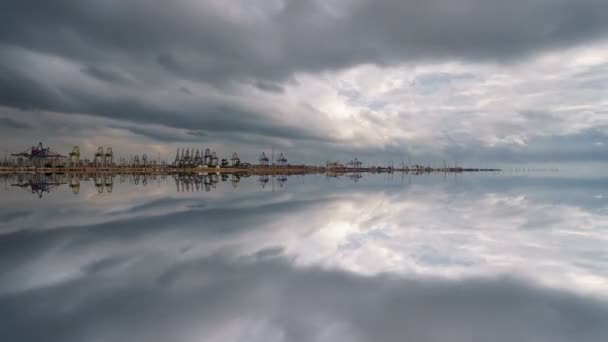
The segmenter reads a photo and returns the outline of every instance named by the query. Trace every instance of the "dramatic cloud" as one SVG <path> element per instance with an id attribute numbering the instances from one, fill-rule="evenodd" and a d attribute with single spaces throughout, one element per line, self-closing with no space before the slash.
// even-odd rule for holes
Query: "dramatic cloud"
<path id="1" fill-rule="evenodd" d="M 550 161 L 593 160 L 602 153 L 559 153 L 571 138 L 593 132 L 606 133 L 607 121 L 608 42 L 608 4 L 601 0 L 569 1 L 565 0 L 501 1 L 459 0 L 405 1 L 317 0 L 236 1 L 182 0 L 152 5 L 145 1 L 55 1 L 46 4 L 28 0 L 5 2 L 0 19 L 0 116 L 17 120 L 16 108 L 33 118 L 42 111 L 60 121 L 64 114 L 75 116 L 85 130 L 89 117 L 98 117 L 129 128 L 123 145 L 114 148 L 125 153 L 160 153 L 164 155 L 187 142 L 219 145 L 228 153 L 237 150 L 251 158 L 273 145 L 289 153 L 293 161 L 320 162 L 330 158 L 347 158 L 358 155 L 372 160 L 409 155 L 434 161 L 447 157 L 468 161 Z M 79 134 L 43 134 L 31 124 L 30 134 L 17 134 L 4 149 L 24 148 L 40 137 L 62 150 L 81 143 Z M 114 134 L 107 129 L 111 122 L 103 121 L 98 141 L 113 141 Z M 534 148 L 549 139 L 556 142 L 542 150 L 550 157 L 540 158 Z M 15 127 L 3 119 L 0 133 L 9 134 Z M 137 149 L 139 144 L 155 145 L 151 151 Z M 582 150 L 597 150 L 594 140 Z"/>
<path id="2" fill-rule="evenodd" d="M 43 4 L 33 1 L 12 1 L 6 4 L 2 17 L 2 41 L 7 44 L 38 50 L 79 60 L 102 61 L 118 56 L 135 62 L 156 63 L 175 73 L 185 73 L 186 78 L 225 79 L 231 76 L 277 78 L 288 77 L 296 71 L 321 71 L 372 62 L 392 62 L 415 58 L 464 58 L 502 60 L 537 52 L 544 49 L 559 48 L 604 37 L 608 29 L 605 1 L 589 0 L 573 2 L 565 0 L 501 1 L 403 1 L 387 0 L 375 1 L 343 0 L 323 1 L 309 0 L 263 1 L 253 2 L 243 1 L 231 2 L 179 0 L 171 4 L 150 5 L 147 1 L 118 1 L 102 2 L 90 0 L 77 2 L 65 1 Z"/>

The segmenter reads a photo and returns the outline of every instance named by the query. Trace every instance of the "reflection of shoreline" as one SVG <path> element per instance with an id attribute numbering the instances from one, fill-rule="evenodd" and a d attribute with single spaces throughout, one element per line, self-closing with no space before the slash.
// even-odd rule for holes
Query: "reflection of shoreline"
<path id="1" fill-rule="evenodd" d="M 72 171 L 68 169 L 54 169 L 48 168 L 19 172 L 14 169 L 10 172 L 5 168 L 0 170 L 0 179 L 14 187 L 18 187 L 42 197 L 43 193 L 49 193 L 54 189 L 63 185 L 67 184 L 75 195 L 80 191 L 80 183 L 92 181 L 98 193 L 112 193 L 115 185 L 127 183 L 145 186 L 152 180 L 171 178 L 175 180 L 177 192 L 183 192 L 210 191 L 215 188 L 219 182 L 230 182 L 236 189 L 241 179 L 256 176 L 258 185 L 263 189 L 271 182 L 273 190 L 275 182 L 281 188 L 286 184 L 289 176 L 308 175 L 321 175 L 331 178 L 345 178 L 357 183 L 366 174 L 396 174 L 407 175 L 440 174 L 469 172 L 500 171 L 493 169 L 463 169 L 459 168 L 447 169 L 417 168 L 413 169 L 371 168 L 327 168 L 275 167 L 259 168 L 255 167 L 247 169 L 230 168 L 212 169 L 185 169 L 165 168 L 160 171 L 156 168 L 144 168 L 140 169 L 124 168 L 100 168 L 95 171 Z"/>
<path id="2" fill-rule="evenodd" d="M 37 195 L 41 198 L 44 193 L 50 193 L 52 189 L 54 189 L 62 185 L 70 183 L 70 187 L 72 187 L 70 180 L 65 177 L 58 175 L 32 174 L 20 174 L 16 175 L 13 175 L 15 179 L 10 182 L 12 187 L 18 187 Z M 9 178 L 10 176 L 3 175 L 3 178 Z"/>
<path id="3" fill-rule="evenodd" d="M 79 194 L 82 183 L 92 183 L 99 193 L 112 193 L 116 185 L 127 184 L 146 187 L 149 182 L 171 179 L 175 180 L 177 192 L 187 192 L 210 191 L 216 188 L 219 182 L 230 183 L 236 190 L 242 178 L 249 178 L 250 174 L 226 173 L 178 173 L 174 174 L 156 173 L 125 173 L 100 172 L 96 173 L 22 173 L 0 174 L 0 180 L 7 185 L 25 190 L 42 197 L 44 193 L 49 193 L 54 189 L 67 184 L 74 194 Z M 282 187 L 287 181 L 289 175 L 276 175 L 278 183 Z M 261 176 L 268 179 L 268 175 Z M 276 176 L 272 175 L 273 181 Z"/>
<path id="4" fill-rule="evenodd" d="M 67 184 L 74 194 L 80 193 L 81 183 L 91 182 L 96 188 L 98 193 L 112 193 L 116 185 L 125 184 L 131 184 L 137 186 L 147 186 L 150 181 L 173 179 L 176 185 L 176 192 L 187 192 L 210 191 L 216 188 L 218 183 L 222 182 L 231 184 L 233 188 L 237 188 L 242 178 L 250 178 L 250 174 L 228 173 L 180 173 L 174 174 L 122 173 L 101 172 L 97 173 L 24 173 L 0 174 L 0 178 L 5 184 L 26 190 L 41 197 L 45 193 L 49 193 L 56 188 Z M 289 174 L 259 175 L 258 183 L 263 189 L 271 179 L 281 188 L 287 183 Z"/>
<path id="5" fill-rule="evenodd" d="M 74 194 L 78 194 L 80 191 L 81 183 L 87 183 L 91 182 L 96 188 L 98 193 L 112 193 L 114 188 L 115 184 L 129 184 L 146 186 L 149 181 L 153 181 L 159 179 L 166 179 L 168 175 L 162 174 L 144 174 L 90 173 L 16 173 L 14 174 L 0 174 L 0 178 L 5 184 L 26 190 L 41 197 L 45 193 L 49 193 L 54 189 L 67 184 Z"/>

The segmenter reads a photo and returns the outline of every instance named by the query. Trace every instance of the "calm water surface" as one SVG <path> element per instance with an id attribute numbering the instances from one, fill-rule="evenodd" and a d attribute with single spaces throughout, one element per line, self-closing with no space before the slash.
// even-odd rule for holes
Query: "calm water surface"
<path id="1" fill-rule="evenodd" d="M 118 176 L 111 179 L 96 176 L 85 182 L 58 176 L 41 179 L 6 177 L 0 179 L 0 335 L 3 341 L 511 341 L 608 341 L 608 178 L 568 176 L 564 174 L 516 175 L 502 173 L 449 175 L 366 175 L 362 178 L 320 176 L 224 178 L 220 176 L 191 178 Z"/>

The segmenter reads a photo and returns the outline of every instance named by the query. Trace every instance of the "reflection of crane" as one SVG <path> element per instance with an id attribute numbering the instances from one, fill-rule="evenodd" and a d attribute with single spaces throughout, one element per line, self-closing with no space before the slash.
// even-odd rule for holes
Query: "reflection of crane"
<path id="1" fill-rule="evenodd" d="M 180 190 L 180 179 L 178 175 L 176 175 L 174 179 L 175 179 L 176 189 L 176 190 L 179 194 Z"/>
<path id="2" fill-rule="evenodd" d="M 107 192 L 110 193 L 113 191 L 113 175 L 111 174 L 107 174 L 105 175 L 104 176 L 104 185 L 105 187 Z"/>
<path id="3" fill-rule="evenodd" d="M 205 192 L 206 190 L 207 192 L 211 190 L 212 182 L 212 180 L 209 175 L 204 175 L 203 178 L 203 184 L 205 188 Z"/>
<path id="4" fill-rule="evenodd" d="M 237 174 L 232 174 L 231 177 L 231 183 L 234 188 L 237 188 L 238 184 L 240 181 L 240 176 Z"/>
<path id="5" fill-rule="evenodd" d="M 80 190 L 80 179 L 76 176 L 72 174 L 70 175 L 69 176 L 69 186 L 72 190 L 73 194 L 78 194 Z"/>
<path id="6" fill-rule="evenodd" d="M 263 189 L 269 181 L 269 179 L 268 175 L 261 175 L 258 180 Z"/>
<path id="7" fill-rule="evenodd" d="M 109 183 L 105 178 L 109 175 L 103 174 L 94 174 L 93 176 L 94 184 L 97 189 L 98 194 L 99 193 L 103 193 L 104 192 L 104 188 L 108 183 L 111 184 L 111 180 Z"/>
<path id="8" fill-rule="evenodd" d="M 44 175 L 32 175 L 26 179 L 22 178 L 18 178 L 17 183 L 12 184 L 12 186 L 18 187 L 37 195 L 41 198 L 44 192 L 50 193 L 52 189 L 59 187 L 59 186 L 67 183 L 65 182 L 50 178 Z"/>
<path id="9" fill-rule="evenodd" d="M 214 173 L 210 174 L 210 179 L 212 187 L 215 188 L 217 187 L 217 183 L 219 182 L 219 175 L 217 173 Z"/>
<path id="10" fill-rule="evenodd" d="M 179 174 L 174 176 L 176 184 L 176 188 L 177 192 L 197 192 L 203 189 L 206 191 L 210 191 L 212 188 L 216 188 L 217 184 L 219 181 L 219 176 L 216 174 L 207 175 L 209 174 L 200 175 L 186 174 Z"/>
<path id="11" fill-rule="evenodd" d="M 354 172 L 354 173 L 349 175 L 348 177 L 355 182 L 358 182 L 359 179 L 363 178 L 362 173 L 358 172 Z"/>
<path id="12" fill-rule="evenodd" d="M 284 186 L 288 179 L 289 178 L 285 175 L 279 175 L 277 179 L 277 182 L 281 188 Z"/>

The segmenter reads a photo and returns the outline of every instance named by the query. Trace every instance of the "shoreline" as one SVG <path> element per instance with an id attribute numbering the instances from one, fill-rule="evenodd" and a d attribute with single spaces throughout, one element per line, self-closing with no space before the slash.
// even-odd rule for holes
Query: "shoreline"
<path id="1" fill-rule="evenodd" d="M 218 173 L 252 175 L 286 175 L 309 174 L 319 174 L 336 175 L 352 173 L 413 173 L 417 174 L 430 173 L 453 173 L 476 172 L 499 172 L 503 170 L 492 168 L 432 168 L 428 167 L 424 168 L 334 168 L 307 166 L 295 166 L 277 167 L 255 166 L 246 168 L 233 167 L 217 168 L 209 168 L 189 167 L 185 168 L 167 167 L 78 167 L 58 167 L 54 168 L 48 167 L 41 168 L 25 167 L 0 167 L 0 174 L 59 174 L 63 173 L 78 174 L 92 174 L 96 173 L 117 174 L 193 174 Z"/>

